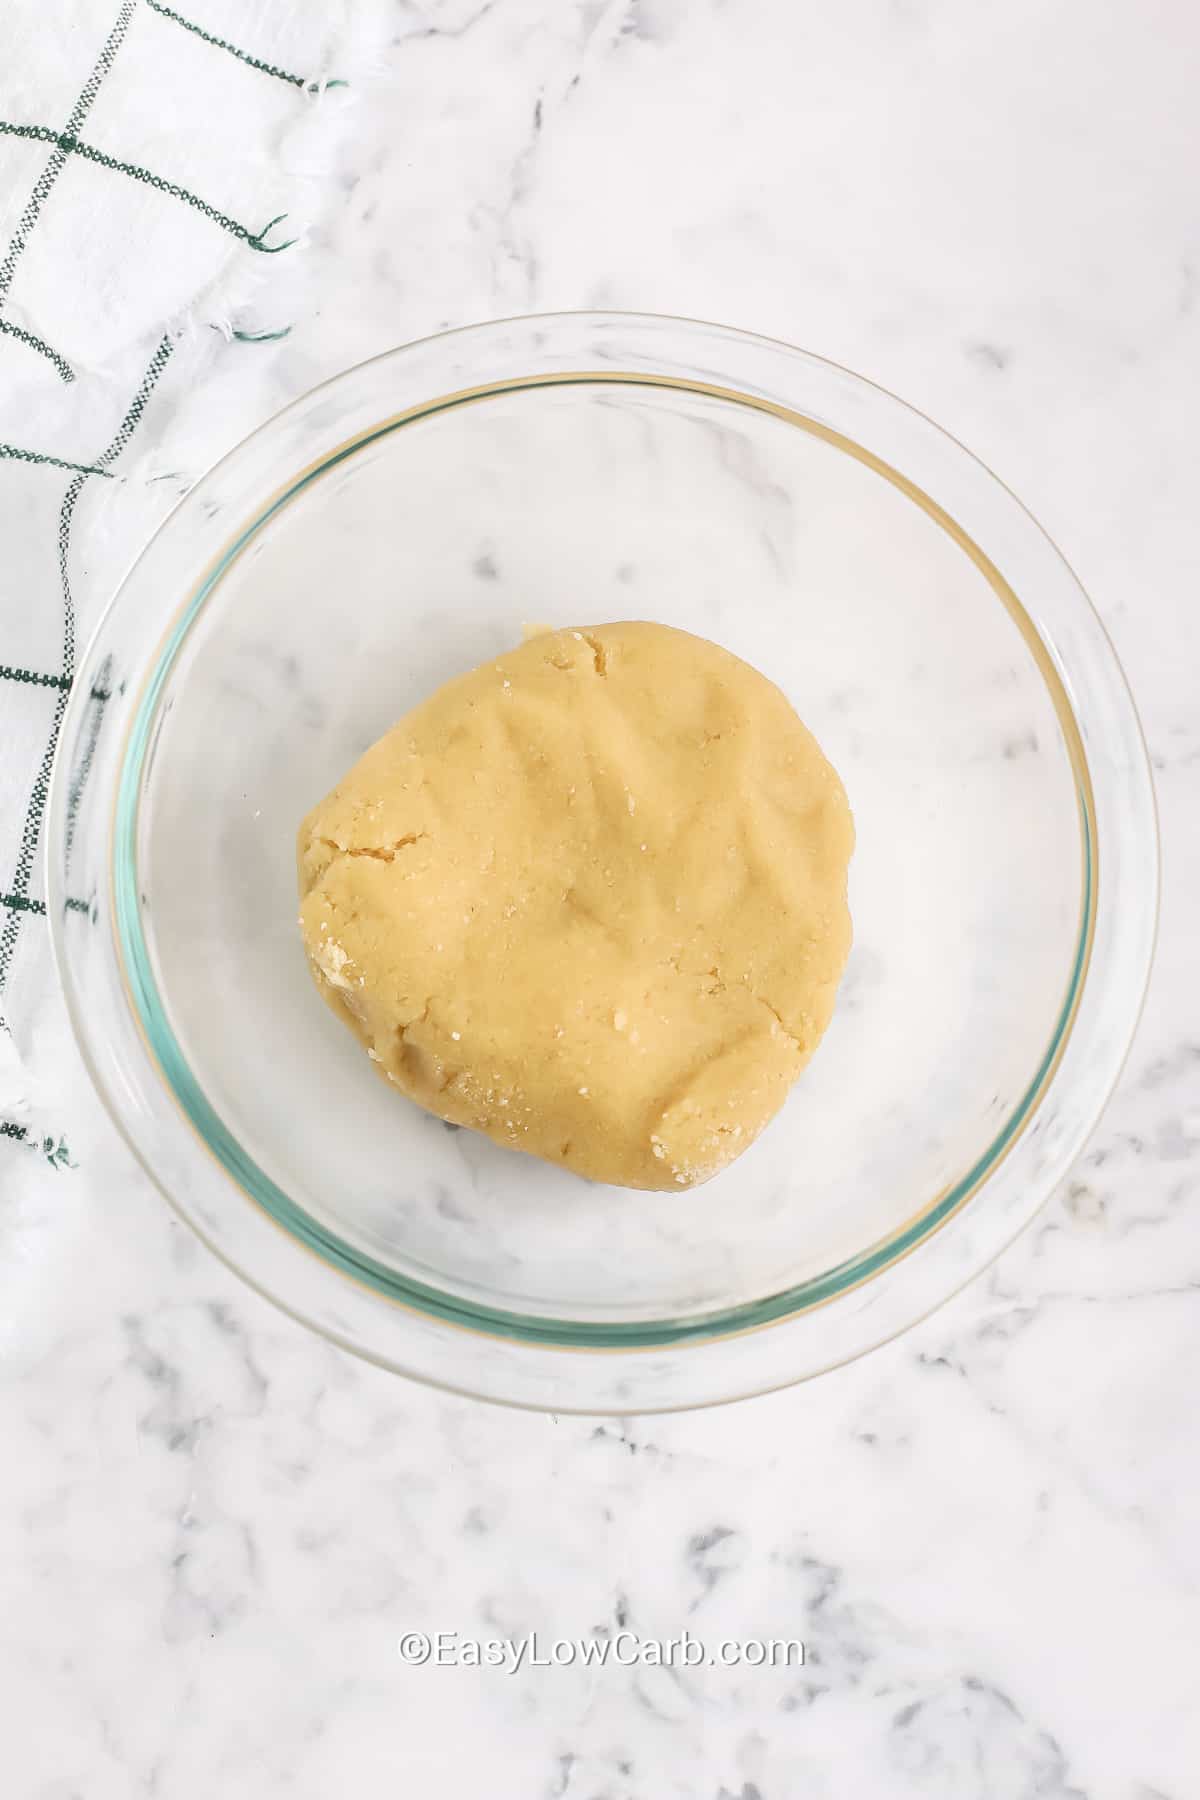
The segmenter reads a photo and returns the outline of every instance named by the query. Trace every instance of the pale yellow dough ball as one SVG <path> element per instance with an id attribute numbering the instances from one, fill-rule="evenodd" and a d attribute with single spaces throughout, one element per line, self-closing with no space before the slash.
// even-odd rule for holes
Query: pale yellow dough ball
<path id="1" fill-rule="evenodd" d="M 298 847 L 303 939 L 320 993 L 357 1034 L 381 1074 L 426 1110 L 597 1181 L 644 1189 L 685 1188 L 708 1179 L 745 1150 L 780 1107 L 827 1027 L 852 936 L 845 888 L 855 830 L 841 781 L 782 694 L 762 675 L 712 642 L 654 623 L 620 623 L 548 632 L 444 686 L 379 740 L 301 824 Z"/>

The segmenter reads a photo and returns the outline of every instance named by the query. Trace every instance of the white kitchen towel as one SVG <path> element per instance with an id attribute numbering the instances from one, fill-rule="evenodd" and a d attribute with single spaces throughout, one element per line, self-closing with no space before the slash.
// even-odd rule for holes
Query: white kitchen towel
<path id="1" fill-rule="evenodd" d="M 329 205 L 335 138 L 351 121 L 356 86 L 369 79 L 386 30 L 384 0 L 325 0 L 317 7 L 286 0 L 197 0 L 180 11 L 157 0 L 4 0 L 0 55 L 0 1189 L 6 1151 L 55 1164 L 54 1075 L 38 1026 L 51 992 L 40 840 L 50 767 L 80 648 L 106 599 L 115 568 L 110 539 L 131 555 L 184 485 L 171 472 L 171 396 L 194 388 L 222 339 L 265 344 L 282 336 L 301 296 L 305 226 Z"/>

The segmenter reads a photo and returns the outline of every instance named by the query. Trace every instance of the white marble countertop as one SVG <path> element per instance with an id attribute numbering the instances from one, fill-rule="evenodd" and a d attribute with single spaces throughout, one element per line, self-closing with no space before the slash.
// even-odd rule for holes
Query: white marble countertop
<path id="1" fill-rule="evenodd" d="M 609 1423 L 515 1414 L 420 1389 L 334 1351 L 248 1292 L 176 1224 L 94 1106 L 74 1123 L 72 1171 L 4 1226 L 0 1662 L 6 1794 L 14 1800 L 324 1800 L 342 1792 L 540 1800 L 1190 1800 L 1200 1789 L 1200 1416 L 1200 1026 L 1196 1023 L 1199 755 L 1195 414 L 1200 353 L 1199 16 L 1173 0 L 955 5 L 949 0 L 851 0 L 837 8 L 745 0 L 397 0 L 391 44 L 357 109 L 330 205 L 310 236 L 305 294 L 287 318 L 261 290 L 255 328 L 294 328 L 283 342 L 218 344 L 204 390 L 175 397 L 171 449 L 181 482 L 284 401 L 352 361 L 447 324 L 534 309 L 621 307 L 705 316 L 793 340 L 871 376 L 934 416 L 1009 481 L 1063 547 L 1111 629 L 1142 710 L 1160 791 L 1166 880 L 1159 960 L 1147 1012 L 1120 1088 L 1071 1181 L 989 1275 L 903 1340 L 807 1387 L 711 1413 Z M 803 1638 L 803 1669 L 413 1668 L 396 1654 L 403 1631 L 569 1639 L 623 1627 L 652 1636 Z"/>

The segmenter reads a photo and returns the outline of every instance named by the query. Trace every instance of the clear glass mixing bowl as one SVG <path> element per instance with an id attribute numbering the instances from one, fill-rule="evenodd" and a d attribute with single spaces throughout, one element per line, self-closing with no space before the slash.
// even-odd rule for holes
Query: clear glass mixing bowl
<path id="1" fill-rule="evenodd" d="M 1157 907 L 1157 848 L 1151 780 L 1132 702 L 1107 638 L 1067 565 L 1013 496 L 957 443 L 879 388 L 806 353 L 719 327 L 654 317 L 574 314 L 488 324 L 407 346 L 342 375 L 284 411 L 214 468 L 151 541 L 111 605 L 81 666 L 64 724 L 49 814 L 49 894 L 59 964 L 81 1047 L 114 1119 L 165 1194 L 212 1248 L 261 1292 L 348 1348 L 409 1375 L 494 1399 L 556 1410 L 649 1411 L 725 1400 L 819 1373 L 905 1328 L 973 1276 L 1031 1218 L 1080 1148 L 1117 1076 L 1145 990 Z M 715 639 L 770 675 L 787 693 L 844 778 L 858 826 L 850 892 L 856 939 L 833 1026 L 782 1114 L 739 1163 L 700 1190 L 666 1196 L 600 1188 L 428 1117 L 383 1087 L 311 986 L 297 933 L 293 840 L 297 821 L 376 737 L 438 683 L 517 642 L 523 621 L 579 625 L 626 618 L 659 619 Z"/>

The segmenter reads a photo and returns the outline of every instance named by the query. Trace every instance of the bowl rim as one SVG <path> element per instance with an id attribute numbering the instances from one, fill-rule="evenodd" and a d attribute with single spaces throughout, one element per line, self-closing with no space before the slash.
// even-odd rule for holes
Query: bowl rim
<path id="1" fill-rule="evenodd" d="M 122 964 L 127 996 L 161 1082 L 242 1194 L 339 1275 L 366 1284 L 400 1308 L 413 1308 L 439 1323 L 554 1350 L 633 1350 L 716 1343 L 811 1312 L 894 1267 L 953 1219 L 982 1188 L 1037 1115 L 1056 1074 L 1087 986 L 1100 896 L 1098 833 L 1088 756 L 1070 694 L 1033 616 L 988 555 L 934 498 L 897 468 L 843 432 L 778 401 L 755 397 L 742 389 L 609 367 L 565 374 L 509 378 L 430 398 L 341 441 L 298 473 L 247 519 L 177 605 L 150 659 L 126 728 L 113 811 L 109 863 L 115 931 L 112 948 Z M 564 1320 L 476 1305 L 386 1268 L 313 1219 L 249 1160 L 202 1091 L 158 1001 L 136 893 L 136 826 L 146 749 L 174 658 L 224 573 L 264 524 L 323 473 L 381 436 L 445 410 L 503 393 L 598 381 L 685 388 L 770 412 L 865 461 L 915 502 L 971 556 L 1021 631 L 1054 704 L 1076 781 L 1082 852 L 1081 919 L 1065 991 L 1049 1042 L 1021 1096 L 968 1170 L 883 1240 L 804 1283 L 685 1320 L 593 1321 Z M 1061 564 L 1118 680 L 1138 748 L 1153 846 L 1153 924 L 1120 1050 L 1091 1124 L 1117 1081 L 1140 1015 L 1150 970 L 1159 894 L 1159 847 L 1152 777 L 1137 712 L 1108 633 L 1069 565 L 1012 491 L 950 433 L 870 379 L 775 338 L 670 315 L 582 311 L 524 316 L 459 327 L 402 344 L 332 376 L 271 417 L 223 456 L 172 510 L 135 560 L 96 627 L 80 667 L 89 662 L 141 561 L 211 481 L 290 418 L 366 372 L 444 342 L 504 332 L 602 322 L 713 333 L 724 342 L 756 344 L 803 364 L 833 372 L 920 423 L 1006 496 Z M 47 882 L 52 941 L 75 1036 L 109 1115 L 171 1204 L 199 1230 L 197 1219 L 163 1182 L 124 1116 L 92 1052 L 74 986 L 56 847 L 64 814 L 66 757 L 55 758 L 47 815 Z M 68 701 L 59 748 L 73 740 L 85 698 L 81 683 Z M 235 1271 L 275 1301 L 277 1297 L 213 1243 Z M 949 1292 L 966 1283 L 1005 1246 L 999 1244 Z"/>

